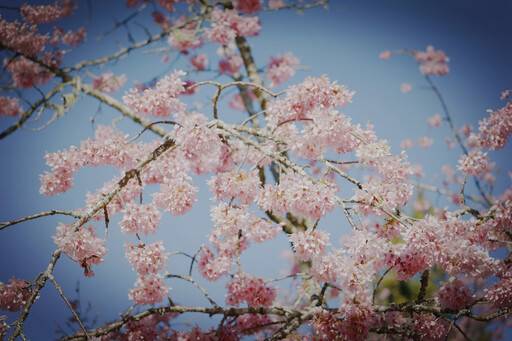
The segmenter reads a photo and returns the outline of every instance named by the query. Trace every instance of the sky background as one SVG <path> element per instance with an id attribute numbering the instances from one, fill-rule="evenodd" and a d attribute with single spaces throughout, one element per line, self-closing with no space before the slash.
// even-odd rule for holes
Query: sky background
<path id="1" fill-rule="evenodd" d="M 262 29 L 258 37 L 248 38 L 257 65 L 263 69 L 271 56 L 292 51 L 307 70 L 298 72 L 288 84 L 298 83 L 308 76 L 318 77 L 325 74 L 356 92 L 352 103 L 342 110 L 357 123 L 371 122 L 378 136 L 389 141 L 393 153 L 399 153 L 402 139 L 416 139 L 425 135 L 436 140 L 430 149 L 414 147 L 407 152 L 412 163 L 423 163 L 426 175 L 422 182 L 438 184 L 442 164 L 455 165 L 460 153 L 459 147 L 448 151 L 443 141 L 450 133 L 448 127 L 429 128 L 426 119 L 442 110 L 433 92 L 423 89 L 427 84 L 411 55 L 402 54 L 385 61 L 378 58 L 381 51 L 403 49 L 424 50 L 428 44 L 443 50 L 450 58 L 450 73 L 443 77 L 432 77 L 444 97 L 457 128 L 466 123 L 476 127 L 489 108 L 496 110 L 505 105 L 499 98 L 502 91 L 512 88 L 512 43 L 510 38 L 512 6 L 511 1 L 410 1 L 406 0 L 372 1 L 330 1 L 330 10 L 319 8 L 306 11 L 301 15 L 293 11 L 266 12 L 260 15 Z M 56 152 L 91 137 L 97 124 L 109 124 L 120 115 L 92 99 L 84 98 L 67 114 L 42 131 L 19 130 L 0 141 L 0 221 L 7 221 L 50 209 L 73 210 L 84 205 L 85 193 L 94 191 L 115 174 L 111 168 L 84 168 L 76 174 L 74 190 L 49 198 L 39 195 L 39 175 L 48 170 L 43 159 L 45 152 Z M 104 263 L 94 267 L 95 278 L 85 278 L 80 267 L 65 257 L 58 262 L 54 274 L 70 300 L 79 280 L 82 302 L 90 301 L 101 323 L 114 319 L 131 304 L 126 295 L 137 277 L 124 257 L 123 242 L 131 241 L 117 229 L 118 216 L 111 220 L 107 244 L 108 253 Z M 6 282 L 12 277 L 33 280 L 37 274 L 45 269 L 55 248 L 52 237 L 58 222 L 72 223 L 67 217 L 48 217 L 17 225 L 1 231 L 0 246 L 0 280 Z M 79 8 L 73 18 L 57 23 L 69 29 L 77 29 L 90 18 L 87 42 L 70 53 L 64 65 L 72 65 L 80 60 L 100 57 L 118 50 L 120 44 L 127 46 L 126 30 L 120 29 L 99 42 L 94 39 L 111 27 L 114 17 L 120 21 L 132 12 L 124 7 L 124 1 L 91 1 L 92 11 L 88 13 L 86 1 L 78 0 Z M 207 243 L 206 235 L 212 227 L 209 219 L 210 195 L 204 183 L 210 176 L 195 178 L 195 184 L 200 188 L 199 201 L 187 216 L 164 219 L 158 235 L 145 239 L 146 243 L 163 239 L 167 252 L 182 251 L 193 254 L 202 243 Z M 133 81 L 148 82 L 155 76 L 169 73 L 172 68 L 189 68 L 187 61 L 176 53 L 171 54 L 172 65 L 160 62 L 162 55 L 134 52 L 125 59 L 89 71 L 97 75 L 110 69 L 116 74 L 126 73 L 129 82 L 114 96 L 120 99 L 125 90 L 133 86 Z M 26 336 L 35 340 L 52 340 L 55 336 L 54 321 L 62 322 L 71 315 L 52 285 L 48 282 L 25 325 Z M 289 246 L 284 235 L 264 244 L 252 246 L 242 257 L 243 269 L 265 278 L 277 277 L 289 264 L 278 255 Z M 199 292 L 189 284 L 169 279 L 173 301 L 191 306 L 209 304 Z M 499 195 L 511 182 L 506 173 L 512 169 L 509 147 L 490 156 L 502 168 L 494 191 Z M 331 233 L 333 242 L 350 229 L 341 213 L 337 210 L 322 222 L 323 228 Z M 181 256 L 172 256 L 168 262 L 169 273 L 185 273 L 190 261 Z M 206 284 L 195 271 L 195 278 L 205 284 L 218 302 L 223 303 L 225 281 Z M 208 325 L 208 318 L 191 314 L 180 320 L 182 329 L 188 324 Z M 148 20 L 150 12 L 146 11 L 134 21 L 158 33 L 157 27 Z M 144 30 L 133 23 L 128 27 L 135 40 L 145 39 Z M 116 124 L 133 135 L 141 130 L 125 119 Z M 215 47 L 206 46 L 199 51 L 210 54 L 210 63 L 216 65 Z M 0 121 L 0 130 L 7 129 L 15 120 L 3 117 Z M 402 83 L 410 83 L 415 88 L 405 95 L 399 90 Z M 1 16 L 9 20 L 17 15 L 11 11 L 0 10 Z M 4 1 L 0 5 L 16 6 L 23 1 Z M 205 107 L 201 112 L 211 117 L 211 107 Z M 145 50 L 166 46 L 164 41 Z M 444 201 L 432 196 L 431 200 L 443 205 Z M 94 223 L 98 230 L 103 235 L 103 225 Z M 207 97 L 210 90 L 203 88 L 200 93 Z M 145 201 L 152 198 L 145 192 Z M 39 122 L 28 126 L 37 127 Z"/>

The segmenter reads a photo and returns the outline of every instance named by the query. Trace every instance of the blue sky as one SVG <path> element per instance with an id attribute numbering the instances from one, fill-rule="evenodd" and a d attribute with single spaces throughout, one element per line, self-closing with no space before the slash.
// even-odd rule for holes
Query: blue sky
<path id="1" fill-rule="evenodd" d="M 486 110 L 501 108 L 504 104 L 499 98 L 502 90 L 512 88 L 512 45 L 510 40 L 512 3 L 508 1 L 409 1 L 405 0 L 377 1 L 350 1 L 331 1 L 329 11 L 319 8 L 300 15 L 289 10 L 261 14 L 262 30 L 259 36 L 249 39 L 257 65 L 264 68 L 270 56 L 292 51 L 309 70 L 299 72 L 288 84 L 299 82 L 307 76 L 320 76 L 324 74 L 357 92 L 352 103 L 342 110 L 357 123 L 371 122 L 378 136 L 389 141 L 394 153 L 400 153 L 399 142 L 407 138 L 415 139 L 426 134 L 437 141 L 428 151 L 415 147 L 408 152 L 410 161 L 426 163 L 426 183 L 438 181 L 440 168 L 444 163 L 455 164 L 461 149 L 445 150 L 443 140 L 449 133 L 447 126 L 428 129 L 427 118 L 442 110 L 432 91 L 420 89 L 427 85 L 410 55 L 395 55 L 388 61 L 378 59 L 380 51 L 403 49 L 424 50 L 428 44 L 443 50 L 451 58 L 448 76 L 433 78 L 445 98 L 456 125 L 467 123 L 477 126 L 477 121 L 487 115 Z M 45 151 L 54 152 L 92 136 L 96 124 L 109 124 L 118 114 L 90 99 L 83 99 L 67 114 L 42 131 L 20 130 L 0 141 L 0 152 L 3 162 L 0 168 L 1 222 L 52 209 L 71 210 L 83 206 L 86 191 L 94 191 L 113 174 L 112 169 L 82 169 L 75 178 L 75 188 L 68 193 L 50 198 L 39 195 L 39 175 L 48 170 L 43 159 Z M 78 279 L 83 301 L 90 300 L 94 311 L 100 312 L 100 322 L 116 319 L 118 313 L 130 306 L 126 292 L 133 286 L 135 276 L 124 257 L 123 241 L 130 241 L 119 232 L 116 218 L 112 219 L 107 243 L 108 253 L 105 263 L 94 268 L 96 276 L 91 279 L 83 277 L 81 268 L 64 257 L 55 268 L 55 276 L 71 299 Z M 0 280 L 7 282 L 11 276 L 31 280 L 47 266 L 55 246 L 51 238 L 59 221 L 72 222 L 64 218 L 47 217 L 1 230 L 0 249 Z M 207 243 L 206 235 L 211 229 L 208 212 L 210 207 L 209 194 L 204 183 L 208 176 L 195 179 L 200 189 L 200 201 L 189 215 L 165 220 L 160 232 L 149 241 L 163 239 L 167 250 L 194 253 L 202 243 Z M 69 55 L 67 66 L 86 58 L 96 58 L 119 49 L 118 41 L 127 46 L 126 31 L 121 29 L 98 43 L 94 39 L 111 26 L 113 16 L 121 20 L 130 13 L 121 5 L 125 2 L 92 2 L 91 22 L 87 42 Z M 62 321 L 70 315 L 52 285 L 48 283 L 26 324 L 26 336 L 35 339 L 52 339 L 54 335 L 53 321 Z M 169 64 L 160 63 L 161 55 L 135 53 L 105 68 L 91 70 L 95 75 L 110 69 L 116 74 L 127 73 L 128 85 L 115 95 L 118 99 L 136 81 L 147 82 L 154 76 L 168 71 Z M 288 264 L 277 255 L 289 245 L 283 235 L 268 244 L 253 246 L 242 260 L 247 270 L 265 278 L 276 276 Z M 172 280 L 171 297 L 177 302 L 189 305 L 203 305 L 207 303 L 192 286 Z M 511 184 L 506 172 L 512 169 L 510 147 L 492 157 L 501 164 L 502 171 L 496 187 L 498 193 Z M 322 223 L 337 238 L 349 229 L 340 212 L 336 212 Z M 79 10 L 74 19 L 63 22 L 76 30 L 87 18 L 86 1 L 79 1 Z M 169 271 L 184 272 L 189 264 L 187 259 L 174 256 L 168 261 Z M 218 302 L 223 302 L 223 281 L 209 286 Z M 131 25 L 129 30 L 136 39 L 146 38 L 141 26 Z M 117 124 L 133 134 L 139 130 L 124 119 Z M 411 83 L 415 88 L 408 94 L 400 93 L 400 83 Z M 157 31 L 144 14 L 136 18 L 137 22 Z M 207 324 L 207 318 L 194 316 L 187 322 Z M 0 118 L 1 131 L 13 123 L 12 119 Z M 175 68 L 188 68 L 184 58 L 179 58 Z M 12 17 L 12 13 L 0 10 L 2 17 Z M 211 108 L 202 111 L 211 118 Z M 204 51 L 210 53 L 216 49 L 205 47 Z M 12 1 L 0 3 L 12 5 Z"/>

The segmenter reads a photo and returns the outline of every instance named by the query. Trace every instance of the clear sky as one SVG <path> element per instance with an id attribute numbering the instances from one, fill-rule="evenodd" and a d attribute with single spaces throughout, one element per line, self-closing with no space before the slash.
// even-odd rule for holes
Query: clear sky
<path id="1" fill-rule="evenodd" d="M 307 76 L 319 76 L 325 74 L 356 92 L 352 103 L 342 110 L 357 123 L 372 122 L 379 137 L 388 140 L 394 153 L 400 153 L 400 141 L 426 135 L 436 140 L 432 149 L 411 148 L 407 153 L 411 162 L 424 164 L 426 175 L 423 182 L 438 183 L 441 165 L 449 163 L 454 167 L 460 153 L 459 147 L 447 152 L 443 140 L 450 134 L 448 126 L 428 129 L 427 118 L 442 111 L 433 92 L 423 89 L 427 85 L 412 57 L 404 54 L 394 55 L 388 62 L 378 58 L 380 51 L 403 49 L 424 50 L 428 44 L 443 50 L 450 58 L 450 73 L 443 77 L 432 76 L 442 93 L 457 126 L 467 123 L 477 126 L 478 120 L 487 115 L 486 110 L 501 108 L 504 103 L 499 100 L 501 91 L 512 88 L 512 19 L 512 2 L 506 0 L 472 1 L 409 0 L 369 1 L 331 1 L 329 11 L 321 8 L 306 11 L 301 15 L 291 11 L 261 13 L 262 30 L 258 37 L 248 38 L 258 67 L 264 67 L 270 56 L 291 51 L 308 70 L 301 71 L 287 84 L 298 83 Z M 54 152 L 91 137 L 97 124 L 108 124 L 119 115 L 93 99 L 83 99 L 67 114 L 42 131 L 20 130 L 0 141 L 0 221 L 7 221 L 50 209 L 72 210 L 84 205 L 85 193 L 96 189 L 113 174 L 112 169 L 82 169 L 75 178 L 75 188 L 68 193 L 49 198 L 39 195 L 39 175 L 48 170 L 43 159 L 45 151 Z M 54 275 L 71 298 L 79 280 L 82 302 L 90 301 L 101 323 L 117 318 L 117 314 L 131 305 L 126 294 L 136 278 L 124 256 L 123 242 L 130 240 L 117 229 L 118 216 L 111 220 L 105 263 L 94 268 L 95 278 L 85 278 L 80 267 L 66 258 L 58 262 Z M 11 276 L 31 280 L 47 266 L 55 246 L 51 237 L 59 221 L 70 223 L 70 219 L 48 217 L 7 228 L 0 232 L 0 280 L 6 282 Z M 149 239 L 154 240 L 164 239 L 167 251 L 183 251 L 193 254 L 202 243 L 207 243 L 206 235 L 212 227 L 209 218 L 209 194 L 204 183 L 208 176 L 194 179 L 200 188 L 199 202 L 190 214 L 183 217 L 165 219 L 158 235 Z M 95 38 L 112 26 L 113 17 L 123 20 L 130 12 L 123 7 L 124 1 L 91 1 L 92 8 L 87 42 L 72 52 L 67 60 L 68 66 L 86 58 L 96 58 L 118 50 L 118 42 L 126 46 L 126 30 L 120 29 L 98 43 Z M 43 291 L 26 324 L 26 335 L 33 340 L 54 339 L 54 321 L 61 321 L 71 316 L 53 287 L 49 283 Z M 156 75 L 169 72 L 170 65 L 161 62 L 161 55 L 134 52 L 125 59 L 90 72 L 97 74 L 111 69 L 116 74 L 126 73 L 128 84 L 114 96 L 120 99 L 124 91 L 133 86 L 133 81 L 148 82 Z M 287 265 L 286 260 L 279 258 L 280 252 L 290 246 L 283 235 L 261 246 L 253 246 L 242 259 L 247 270 L 265 278 L 276 277 Z M 206 301 L 194 287 L 171 279 L 171 296 L 176 302 L 191 305 L 206 305 Z M 511 184 L 506 172 L 512 169 L 510 147 L 492 157 L 502 165 L 495 192 L 500 193 Z M 142 13 L 129 28 L 136 40 L 146 38 L 142 25 L 157 33 L 157 29 L 148 19 L 150 13 Z M 326 229 L 338 238 L 349 229 L 338 211 L 323 222 Z M 86 1 L 78 0 L 79 9 L 73 20 L 63 21 L 69 28 L 76 29 L 85 23 L 88 15 Z M 174 256 L 168 261 L 169 271 L 183 273 L 190 263 L 185 257 Z M 223 281 L 210 285 L 199 280 L 210 287 L 216 300 L 223 302 Z M 184 317 L 181 322 L 208 324 L 206 317 Z M 133 134 L 140 129 L 124 120 L 117 124 Z M 400 92 L 401 83 L 411 83 L 414 89 L 406 95 Z M 172 68 L 189 68 L 184 58 L 178 58 Z M 15 121 L 9 118 L 0 118 L 0 131 Z M 211 61 L 217 61 L 210 46 L 202 49 L 209 54 Z M 0 10 L 2 17 L 13 18 L 13 12 Z M 202 112 L 211 118 L 211 108 L 206 107 Z M 0 4 L 12 6 L 16 2 L 3 0 Z M 167 46 L 163 42 L 149 49 Z"/>

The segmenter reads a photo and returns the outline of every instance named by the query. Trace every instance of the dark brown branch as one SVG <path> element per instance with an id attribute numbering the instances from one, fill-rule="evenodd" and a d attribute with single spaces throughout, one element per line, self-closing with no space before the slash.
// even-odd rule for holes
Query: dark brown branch
<path id="1" fill-rule="evenodd" d="M 129 321 L 138 321 L 150 315 L 161 315 L 172 312 L 183 313 L 189 313 L 193 312 L 198 313 L 202 313 L 211 316 L 216 315 L 231 316 L 231 317 L 249 314 L 259 314 L 285 316 L 292 318 L 301 316 L 300 311 L 276 307 L 263 308 L 265 307 L 255 308 L 215 308 L 193 307 L 175 305 L 173 306 L 158 308 L 152 308 L 138 314 L 131 316 L 125 316 L 119 320 L 97 329 L 90 331 L 88 335 L 98 337 L 119 330 Z M 80 334 L 63 337 L 60 341 L 77 340 L 85 340 L 85 335 Z"/>
<path id="2" fill-rule="evenodd" d="M 424 301 L 426 294 L 426 290 L 428 286 L 429 278 L 429 270 L 425 270 L 422 274 L 420 282 L 421 284 L 420 289 L 417 300 L 416 302 L 421 303 Z"/>

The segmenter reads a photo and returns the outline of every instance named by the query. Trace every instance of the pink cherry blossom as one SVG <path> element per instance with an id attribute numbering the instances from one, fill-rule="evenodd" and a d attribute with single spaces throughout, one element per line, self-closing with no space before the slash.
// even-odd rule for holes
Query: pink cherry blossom
<path id="1" fill-rule="evenodd" d="M 354 200 L 361 201 L 369 204 L 359 204 L 358 207 L 365 215 L 375 214 L 381 217 L 386 217 L 388 212 L 393 212 L 397 206 L 401 206 L 406 205 L 412 195 L 412 186 L 402 182 L 390 183 L 386 181 L 382 181 L 374 177 L 362 184 L 362 189 L 358 188 L 354 189 L 355 194 L 353 198 Z"/>
<path id="2" fill-rule="evenodd" d="M 239 207 L 235 206 L 233 207 L 225 203 L 222 203 L 217 206 L 213 206 L 210 211 L 213 223 L 216 228 L 216 233 L 221 236 L 230 237 L 238 235 L 239 230 L 245 230 L 250 222 L 251 216 L 248 211 L 246 206 Z"/>
<path id="3" fill-rule="evenodd" d="M 289 176 L 283 183 L 287 182 L 289 183 L 283 185 L 287 187 L 288 193 L 288 198 L 287 202 L 289 211 L 308 217 L 314 220 L 320 219 L 322 217 L 333 210 L 337 205 L 334 198 L 335 190 L 331 184 L 324 182 L 319 182 L 314 184 L 310 181 L 303 178 Z"/>
<path id="4" fill-rule="evenodd" d="M 146 89 L 141 95 L 137 90 L 132 89 L 123 96 L 123 100 L 126 105 L 137 114 L 146 116 L 148 115 L 161 118 L 166 118 L 170 116 L 172 112 L 186 111 L 186 105 L 181 102 L 177 99 L 180 93 L 184 91 L 184 82 L 179 78 L 186 74 L 182 71 L 176 71 L 170 76 L 166 76 L 157 83 L 155 89 Z"/>
<path id="5" fill-rule="evenodd" d="M 1 42 L 15 51 L 15 52 L 26 55 L 32 55 L 37 54 L 43 51 L 45 46 L 50 38 L 48 34 L 44 35 L 38 34 L 36 26 L 30 26 L 26 24 L 20 25 L 19 21 L 8 22 L 4 19 L 0 18 L 0 42 Z"/>
<path id="6" fill-rule="evenodd" d="M 444 340 L 448 331 L 449 325 L 442 317 L 429 314 L 419 314 L 413 313 L 412 332 L 418 337 L 423 340 Z"/>
<path id="7" fill-rule="evenodd" d="M 0 315 L 0 338 L 2 338 L 3 339 L 7 334 L 9 327 L 5 321 L 7 318 L 7 316 L 5 315 Z"/>
<path id="8" fill-rule="evenodd" d="M 447 64 L 450 60 L 444 53 L 442 50 L 434 50 L 433 46 L 427 46 L 426 52 L 420 51 L 416 52 L 414 56 L 420 65 L 419 67 L 421 72 L 425 75 L 433 74 L 441 76 L 446 74 L 449 72 L 449 68 Z"/>
<path id="9" fill-rule="evenodd" d="M 17 311 L 23 308 L 27 303 L 33 291 L 29 286 L 30 283 L 24 280 L 17 279 L 14 277 L 9 280 L 9 284 L 5 284 L 0 281 L 0 309 L 1 309 L 13 312 Z"/>
<path id="10" fill-rule="evenodd" d="M 226 255 L 219 255 L 217 258 L 213 253 L 208 247 L 203 245 L 198 257 L 198 270 L 201 275 L 206 279 L 210 281 L 216 281 L 222 276 L 228 273 L 234 264 L 234 260 L 230 257 Z"/>
<path id="11" fill-rule="evenodd" d="M 428 210 L 431 206 L 431 205 L 428 199 L 424 198 L 419 198 L 415 201 L 414 201 L 412 206 L 414 210 L 420 212 L 424 212 Z"/>
<path id="12" fill-rule="evenodd" d="M 179 127 L 175 129 L 175 142 L 184 153 L 187 158 L 192 159 L 202 155 L 212 155 L 215 150 L 219 149 L 222 142 L 219 136 L 219 130 L 216 128 L 210 128 L 203 126 L 194 126 L 192 127 Z"/>
<path id="13" fill-rule="evenodd" d="M 140 277 L 136 280 L 135 285 L 135 289 L 130 289 L 128 295 L 129 299 L 133 301 L 136 305 L 151 305 L 162 302 L 168 295 L 168 291 L 172 288 L 166 286 L 161 275 L 159 274 L 149 274 L 149 275 Z"/>
<path id="14" fill-rule="evenodd" d="M 410 139 L 404 139 L 406 140 L 402 140 L 400 144 L 400 148 L 405 149 L 409 149 L 413 147 L 414 141 Z"/>
<path id="15" fill-rule="evenodd" d="M 63 35 L 61 39 L 62 43 L 71 46 L 75 46 L 80 44 L 84 42 L 86 39 L 87 34 L 86 27 L 82 27 L 75 31 L 70 30 Z"/>
<path id="16" fill-rule="evenodd" d="M 237 253 L 240 255 L 250 246 L 250 241 L 246 235 L 245 236 L 246 227 L 243 228 L 241 236 L 239 233 L 230 235 L 228 234 L 223 234 L 219 231 L 217 229 L 212 232 L 209 237 L 209 242 L 215 249 L 220 256 L 224 256 L 233 259 Z M 248 223 L 250 223 L 253 216 L 249 216 Z"/>
<path id="17" fill-rule="evenodd" d="M 90 268 L 93 264 L 98 264 L 103 262 L 103 258 L 106 254 L 105 243 L 103 239 L 98 238 L 94 231 L 95 227 L 89 226 L 82 226 L 76 232 L 70 225 L 61 223 L 57 228 L 57 235 L 53 237 L 55 243 L 61 252 L 65 253 L 68 257 L 80 264 L 84 269 L 86 276 L 93 276 L 94 274 Z"/>
<path id="18" fill-rule="evenodd" d="M 286 5 L 283 0 L 269 0 L 268 5 L 270 9 L 278 9 L 282 8 Z"/>
<path id="19" fill-rule="evenodd" d="M 208 57 L 205 53 L 201 53 L 195 56 L 190 59 L 190 63 L 199 71 L 204 70 L 207 68 L 208 64 Z"/>
<path id="20" fill-rule="evenodd" d="M 442 120 L 442 118 L 440 114 L 436 114 L 433 116 L 428 118 L 428 124 L 432 127 L 437 127 L 441 126 Z"/>
<path id="21" fill-rule="evenodd" d="M 371 164 L 379 160 L 381 160 L 390 155 L 390 148 L 386 140 L 380 140 L 375 142 L 365 143 L 360 144 L 356 149 L 356 156 L 360 159 L 362 163 Z"/>
<path id="22" fill-rule="evenodd" d="M 238 71 L 243 64 L 243 60 L 239 54 L 228 57 L 227 59 L 224 59 L 219 62 L 219 71 L 220 73 L 224 73 L 229 75 L 233 75 L 238 72 Z"/>
<path id="23" fill-rule="evenodd" d="M 496 111 L 488 110 L 490 116 L 479 122 L 479 128 L 478 141 L 480 145 L 491 150 L 497 150 L 503 148 L 508 141 L 509 136 L 512 132 L 512 100 L 504 107 Z"/>
<path id="24" fill-rule="evenodd" d="M 312 274 L 317 281 L 322 282 L 334 282 L 338 279 L 339 275 L 338 274 L 343 265 L 340 255 L 333 253 L 331 253 L 322 257 L 318 257 L 313 259 Z"/>
<path id="25" fill-rule="evenodd" d="M 269 166 L 273 160 L 269 157 L 266 154 L 252 146 L 245 145 L 243 141 L 232 139 L 228 141 L 230 155 L 232 155 L 233 161 L 238 164 L 242 163 L 246 163 L 252 165 L 265 166 Z M 276 152 L 276 144 L 271 141 L 260 143 L 260 147 L 265 151 L 272 152 Z"/>
<path id="26" fill-rule="evenodd" d="M 467 155 L 462 155 L 458 162 L 457 169 L 465 174 L 472 176 L 476 176 L 481 174 L 485 169 L 487 167 L 488 161 L 487 153 L 483 153 L 480 149 L 475 149 L 470 151 Z"/>
<path id="27" fill-rule="evenodd" d="M 123 217 L 119 224 L 123 233 L 131 235 L 142 234 L 146 235 L 155 233 L 160 223 L 161 214 L 158 210 L 155 205 L 151 204 L 147 205 L 138 205 L 134 203 L 127 203 L 122 211 Z"/>
<path id="28" fill-rule="evenodd" d="M 316 230 L 312 230 L 304 232 L 297 232 L 290 235 L 288 239 L 292 242 L 294 250 L 298 257 L 303 261 L 307 261 L 318 257 L 324 255 L 326 246 L 330 244 L 329 239 L 329 233 L 320 230 Z"/>
<path id="29" fill-rule="evenodd" d="M 245 14 L 250 15 L 256 13 L 260 10 L 263 3 L 263 0 L 233 0 L 232 3 L 235 8 Z"/>
<path id="30" fill-rule="evenodd" d="M 412 89 L 412 85 L 408 83 L 402 83 L 400 86 L 401 92 L 403 93 L 407 93 L 411 91 Z"/>
<path id="31" fill-rule="evenodd" d="M 290 52 L 283 55 L 277 55 L 277 57 L 270 57 L 270 61 L 267 68 L 265 78 L 270 80 L 268 87 L 271 88 L 275 87 L 284 82 L 290 78 L 295 75 L 295 66 L 299 64 L 299 60 Z"/>
<path id="32" fill-rule="evenodd" d="M 126 80 L 126 75 L 124 74 L 114 77 L 113 73 L 111 71 L 101 74 L 100 76 L 93 79 L 93 85 L 92 83 L 93 88 L 108 93 L 115 93 L 125 84 Z"/>
<path id="33" fill-rule="evenodd" d="M 470 237 L 475 229 L 475 221 L 471 220 L 467 221 L 458 220 L 453 218 L 443 219 L 439 219 L 428 215 L 423 221 L 414 224 L 411 228 L 407 229 L 402 237 L 409 250 L 403 252 L 401 259 L 405 260 L 404 256 L 409 253 L 415 262 L 419 262 L 419 266 L 413 270 L 422 271 L 436 264 L 450 274 L 453 275 L 465 274 L 476 277 L 485 277 L 497 270 L 498 262 L 488 254 L 490 253 L 480 245 L 471 241 Z"/>
<path id="34" fill-rule="evenodd" d="M 388 50 L 387 50 L 380 52 L 379 58 L 385 60 L 389 60 L 392 56 L 392 52 Z"/>
<path id="35" fill-rule="evenodd" d="M 145 276 L 156 273 L 161 270 L 166 270 L 166 262 L 168 258 L 168 254 L 166 253 L 163 245 L 163 241 L 159 241 L 154 243 L 146 245 L 140 244 L 134 247 L 133 243 L 124 244 L 126 251 L 125 255 L 134 270 L 141 276 Z"/>
<path id="36" fill-rule="evenodd" d="M 247 315 L 240 316 L 235 319 L 234 330 L 235 330 L 242 335 L 252 335 L 264 330 L 265 328 L 264 326 L 272 322 L 271 317 L 267 315 L 257 314 L 251 314 Z"/>
<path id="37" fill-rule="evenodd" d="M 287 120 L 296 120 L 306 118 L 313 108 L 318 107 L 329 109 L 336 107 L 343 107 L 350 102 L 354 93 L 347 90 L 345 86 L 336 85 L 336 82 L 331 83 L 329 78 L 325 75 L 320 78 L 307 77 L 303 82 L 296 86 L 291 86 L 288 90 L 285 98 L 277 100 L 271 103 L 268 112 L 267 121 L 272 127 Z"/>
<path id="38" fill-rule="evenodd" d="M 468 138 L 473 130 L 473 127 L 470 125 L 466 124 L 460 127 L 459 131 L 464 137 Z"/>
<path id="39" fill-rule="evenodd" d="M 177 178 L 175 179 L 166 179 L 160 187 L 160 192 L 153 194 L 154 203 L 157 207 L 162 208 L 175 216 L 186 214 L 191 209 L 193 204 L 197 201 L 196 194 L 198 189 L 185 179 L 183 178 Z"/>
<path id="40" fill-rule="evenodd" d="M 191 49 L 195 49 L 201 47 L 204 43 L 203 39 L 197 34 L 197 31 L 194 23 L 186 25 L 179 29 L 176 29 L 171 32 L 167 41 L 170 46 L 180 51 L 185 51 Z M 175 25 L 180 27 L 189 19 L 185 16 L 181 16 Z"/>
<path id="41" fill-rule="evenodd" d="M 249 205 L 253 203 L 258 195 L 260 190 L 260 181 L 258 171 L 255 169 L 249 172 L 243 170 L 224 173 L 219 173 L 207 182 L 210 187 L 210 189 L 214 194 L 214 201 L 220 201 L 228 199 L 235 199 L 243 205 Z"/>
<path id="42" fill-rule="evenodd" d="M 50 196 L 68 191 L 69 189 L 73 188 L 73 178 L 71 173 L 65 171 L 63 172 L 46 172 L 42 175 L 40 175 L 41 186 L 39 190 L 39 193 L 46 196 Z"/>
<path id="43" fill-rule="evenodd" d="M 15 98 L 0 96 L 0 117 L 3 116 L 18 116 L 22 111 L 22 109 L 19 103 L 17 98 Z"/>
<path id="44" fill-rule="evenodd" d="M 60 5 L 56 0 L 55 4 L 47 5 L 32 6 L 25 3 L 21 6 L 20 11 L 24 21 L 30 24 L 35 25 L 39 25 L 43 23 L 50 23 L 58 20 L 64 17 L 69 17 L 77 6 L 76 2 L 71 0 L 63 0 Z"/>
<path id="45" fill-rule="evenodd" d="M 271 305 L 275 299 L 278 291 L 274 288 L 268 286 L 264 283 L 263 279 L 250 276 L 245 273 L 242 278 L 237 274 L 227 283 L 226 288 L 228 291 L 228 295 L 226 299 L 226 304 L 233 306 L 239 306 L 244 300 L 249 307 L 259 307 L 261 306 L 266 307 Z"/>
<path id="46" fill-rule="evenodd" d="M 53 74 L 49 72 L 38 64 L 33 62 L 26 58 L 21 57 L 14 60 L 4 59 L 4 65 L 8 71 L 12 73 L 13 82 L 15 86 L 22 88 L 29 88 L 37 85 L 46 83 L 53 78 Z"/>
<path id="47" fill-rule="evenodd" d="M 434 140 L 425 136 L 422 136 L 418 141 L 419 146 L 423 148 L 430 148 L 433 144 Z"/>
<path id="48" fill-rule="evenodd" d="M 510 266 L 498 283 L 493 284 L 488 288 L 484 289 L 485 297 L 495 308 L 500 309 L 506 308 L 511 306 L 512 302 L 512 274 Z"/>
<path id="49" fill-rule="evenodd" d="M 261 27 L 259 23 L 259 19 L 256 17 L 243 17 L 238 15 L 237 10 L 226 9 L 222 10 L 218 7 L 215 7 L 211 15 L 211 21 L 212 29 L 206 29 L 206 35 L 208 39 L 217 44 L 226 45 L 233 41 L 236 35 L 243 36 L 252 36 L 257 35 Z"/>
<path id="50" fill-rule="evenodd" d="M 466 308 L 470 304 L 475 300 L 472 295 L 472 291 L 469 287 L 464 285 L 460 279 L 456 279 L 452 282 L 445 283 L 441 282 L 442 287 L 440 289 L 438 293 L 441 308 L 444 309 L 453 309 L 453 310 Z"/>
<path id="51" fill-rule="evenodd" d="M 245 230 L 245 236 L 250 239 L 258 243 L 261 243 L 267 240 L 275 238 L 278 234 L 280 230 L 274 225 L 269 220 L 252 215 L 249 220 L 249 222 Z"/>

